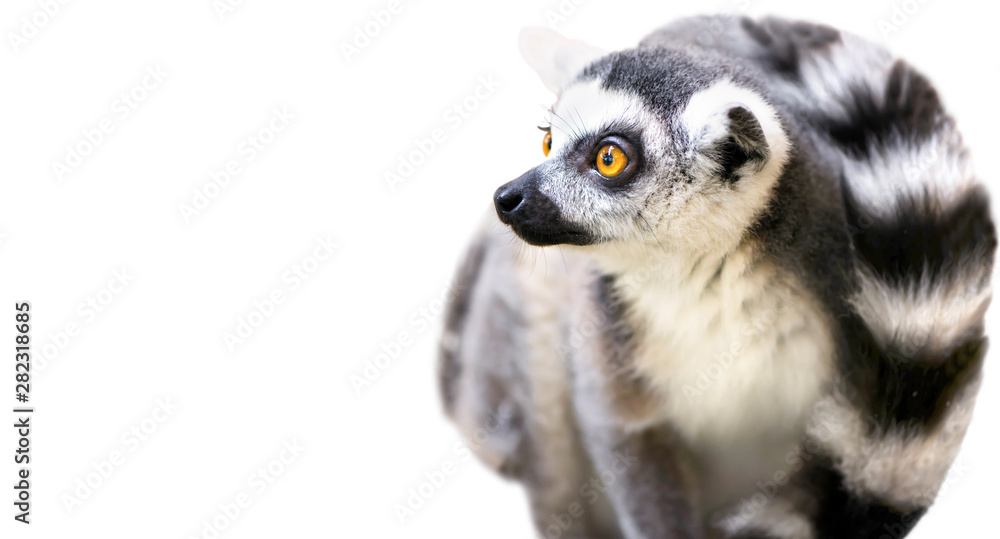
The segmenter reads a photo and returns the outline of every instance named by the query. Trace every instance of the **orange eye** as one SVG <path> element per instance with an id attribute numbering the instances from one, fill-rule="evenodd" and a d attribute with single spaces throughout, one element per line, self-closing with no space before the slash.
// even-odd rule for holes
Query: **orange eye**
<path id="1" fill-rule="evenodd" d="M 598 172 L 603 176 L 610 179 L 618 176 L 628 167 L 628 158 L 622 149 L 613 144 L 607 144 L 600 148 L 596 160 L 596 167 Z"/>
<path id="2" fill-rule="evenodd" d="M 545 156 L 548 156 L 551 150 L 552 146 L 552 139 L 551 132 L 546 132 L 543 138 L 543 152 Z"/>

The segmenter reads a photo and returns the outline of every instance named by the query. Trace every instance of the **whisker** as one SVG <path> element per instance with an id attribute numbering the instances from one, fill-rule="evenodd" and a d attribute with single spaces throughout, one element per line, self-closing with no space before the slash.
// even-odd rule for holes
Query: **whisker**
<path id="1" fill-rule="evenodd" d="M 574 107 L 574 111 L 576 114 L 580 122 L 579 128 L 582 133 L 585 129 L 585 122 L 582 117 L 577 107 Z"/>
<path id="2" fill-rule="evenodd" d="M 575 133 L 571 133 L 559 126 L 554 124 L 550 119 L 546 119 L 549 125 L 549 130 L 553 129 L 557 129 L 569 138 L 575 138 Z M 543 105 L 538 105 L 541 107 L 549 114 L 554 115 L 555 113 L 551 107 L 546 107 Z"/>
<path id="3" fill-rule="evenodd" d="M 572 138 L 577 139 L 582 138 L 582 135 L 575 130 L 574 124 L 568 121 L 564 118 L 556 113 L 552 109 L 552 114 L 557 118 L 561 120 L 568 127 L 569 127 L 572 133 Z"/>

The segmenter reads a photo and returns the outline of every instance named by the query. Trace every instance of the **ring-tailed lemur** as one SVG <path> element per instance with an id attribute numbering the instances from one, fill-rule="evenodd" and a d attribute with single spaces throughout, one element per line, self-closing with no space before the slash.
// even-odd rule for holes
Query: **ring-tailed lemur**
<path id="1" fill-rule="evenodd" d="M 485 462 L 526 484 L 538 532 L 545 537 L 897 538 L 907 534 L 935 498 L 970 422 L 986 345 L 983 323 L 996 240 L 985 191 L 976 181 L 959 134 L 926 78 L 876 45 L 827 27 L 775 20 L 697 18 L 680 21 L 650 35 L 637 48 L 610 54 L 547 30 L 528 29 L 521 36 L 522 54 L 558 98 L 543 136 L 544 162 L 495 192 L 496 219 L 485 225 L 456 277 L 461 293 L 451 302 L 441 347 L 440 380 L 446 411 L 466 433 L 486 433 L 474 447 Z"/>

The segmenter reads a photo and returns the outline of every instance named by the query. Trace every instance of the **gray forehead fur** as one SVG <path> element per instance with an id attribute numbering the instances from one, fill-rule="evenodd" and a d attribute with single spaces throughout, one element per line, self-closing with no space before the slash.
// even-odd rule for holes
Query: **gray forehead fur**
<path id="1" fill-rule="evenodd" d="M 683 111 L 693 94 L 712 85 L 716 81 L 727 78 L 740 86 L 760 91 L 753 73 L 747 67 L 734 64 L 731 59 L 713 52 L 677 43 L 670 47 L 654 45 L 612 53 L 591 64 L 577 78 L 577 82 L 601 81 L 602 88 L 634 95 L 659 116 L 670 123 Z"/>

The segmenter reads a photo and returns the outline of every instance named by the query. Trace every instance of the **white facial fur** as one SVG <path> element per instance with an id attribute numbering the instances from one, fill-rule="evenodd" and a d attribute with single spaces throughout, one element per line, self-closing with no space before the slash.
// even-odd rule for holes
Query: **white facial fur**
<path id="1" fill-rule="evenodd" d="M 647 166 L 665 174 L 672 163 L 666 126 L 633 96 L 603 89 L 599 80 L 574 85 L 564 90 L 552 111 L 551 126 L 553 148 L 547 160 L 540 169 L 544 178 L 541 189 L 560 209 L 565 219 L 582 225 L 604 241 L 612 240 L 620 242 L 653 243 L 656 239 L 648 234 L 654 222 L 641 215 L 648 200 L 663 197 L 663 192 L 650 182 L 644 184 L 638 177 L 635 181 L 638 188 L 613 192 L 600 185 L 601 180 L 593 175 L 580 175 L 580 157 L 571 155 L 572 146 L 583 136 L 604 133 L 610 128 L 626 125 L 641 127 L 642 140 L 632 141 L 644 149 L 644 154 L 662 156 L 655 160 L 647 159 Z"/>
<path id="2" fill-rule="evenodd" d="M 773 108 L 755 93 L 725 79 L 695 94 L 678 122 L 686 136 L 683 140 L 672 140 L 667 124 L 636 96 L 603 88 L 600 80 L 575 83 L 562 91 L 552 111 L 552 152 L 539 169 L 544 178 L 541 189 L 560 209 L 564 218 L 585 227 L 603 241 L 598 250 L 611 252 L 614 258 L 640 257 L 651 248 L 685 251 L 727 251 L 736 247 L 746 230 L 764 207 L 787 159 L 789 142 Z M 594 177 L 579 174 L 579 157 L 570 151 L 582 136 L 604 133 L 617 126 L 631 126 L 642 136 L 636 141 L 645 158 L 645 168 L 628 189 L 609 190 Z M 717 173 L 716 166 L 705 150 L 728 133 L 729 123 L 727 112 L 738 105 L 754 114 L 766 136 L 769 157 L 760 170 L 750 171 L 736 183 L 723 182 Z"/>
<path id="3" fill-rule="evenodd" d="M 610 250 L 617 259 L 638 248 L 641 253 L 653 247 L 691 251 L 727 251 L 736 247 L 748 227 L 764 207 L 787 159 L 789 142 L 774 109 L 756 93 L 724 79 L 694 95 L 678 121 L 688 139 L 671 141 L 669 126 L 635 95 L 603 88 L 600 80 L 572 84 L 576 76 L 588 65 L 605 55 L 601 49 L 542 28 L 523 29 L 520 38 L 521 53 L 547 86 L 560 95 L 552 111 L 552 152 L 539 169 L 544 179 L 540 189 L 556 204 L 564 218 L 585 227 L 600 240 L 602 250 Z M 571 157 L 569 150 L 582 136 L 606 134 L 608 128 L 628 126 L 641 134 L 641 140 L 633 141 L 645 157 L 645 169 L 629 189 L 609 190 L 591 175 L 580 174 L 579 154 Z M 761 169 L 752 171 L 733 184 L 719 181 L 711 157 L 701 151 L 728 133 L 727 110 L 738 105 L 754 114 L 765 134 L 769 158 Z M 682 162 L 689 170 L 679 169 Z"/>

